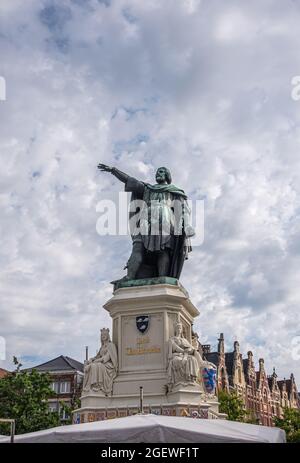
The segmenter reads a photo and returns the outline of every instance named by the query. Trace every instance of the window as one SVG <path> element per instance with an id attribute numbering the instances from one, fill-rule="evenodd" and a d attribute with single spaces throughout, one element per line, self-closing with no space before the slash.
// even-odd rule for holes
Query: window
<path id="1" fill-rule="evenodd" d="M 70 381 L 65 381 L 60 383 L 60 391 L 61 395 L 63 393 L 69 393 L 71 389 L 71 385 Z"/>
<path id="2" fill-rule="evenodd" d="M 57 402 L 50 402 L 49 404 L 49 408 L 50 412 L 57 412 L 58 405 Z"/>
<path id="3" fill-rule="evenodd" d="M 64 409 L 62 407 L 60 410 L 60 416 L 61 420 L 68 420 L 70 417 L 69 413 Z"/>
<path id="4" fill-rule="evenodd" d="M 60 392 L 59 391 L 59 382 L 52 382 L 51 385 L 51 389 L 56 393 Z"/>
<path id="5" fill-rule="evenodd" d="M 51 384 L 51 389 L 57 394 L 71 393 L 71 382 L 69 381 L 63 381 L 61 382 L 57 381 L 53 381 Z"/>
<path id="6" fill-rule="evenodd" d="M 80 385 L 83 383 L 83 377 L 84 379 L 83 375 L 77 375 L 77 384 Z"/>

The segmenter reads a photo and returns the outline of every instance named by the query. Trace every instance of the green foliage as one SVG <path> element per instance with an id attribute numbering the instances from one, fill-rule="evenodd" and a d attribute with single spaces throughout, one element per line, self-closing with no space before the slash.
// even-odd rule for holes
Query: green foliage
<path id="1" fill-rule="evenodd" d="M 54 413 L 49 410 L 47 399 L 52 396 L 53 392 L 50 387 L 50 379 L 48 374 L 39 374 L 36 370 L 26 371 L 21 371 L 21 365 L 14 356 L 14 362 L 17 370 L 0 380 L 0 418 L 8 418 L 16 420 L 16 434 L 32 432 L 60 425 L 59 417 L 58 413 Z M 0 426 L 0 433 L 8 434 L 8 428 L 6 425 Z"/>
<path id="2" fill-rule="evenodd" d="M 60 417 L 61 419 L 63 415 L 64 410 L 68 417 L 67 419 L 64 419 L 63 423 L 64 425 L 68 425 L 73 423 L 73 417 L 72 413 L 75 409 L 80 408 L 80 401 L 79 399 L 75 399 L 74 403 L 73 400 L 70 406 L 66 402 L 62 401 L 59 402 L 59 406 L 60 412 L 59 411 Z"/>
<path id="3" fill-rule="evenodd" d="M 285 408 L 283 411 L 283 418 L 275 418 L 274 423 L 276 427 L 283 429 L 286 433 L 287 438 L 287 442 L 300 443 L 300 409 L 295 409 Z"/>
<path id="4" fill-rule="evenodd" d="M 218 396 L 218 400 L 220 404 L 219 409 L 221 413 L 227 413 L 227 419 L 232 421 L 249 422 L 249 418 L 243 402 L 241 398 L 234 392 L 230 393 L 223 391 L 219 391 Z"/>
<path id="5" fill-rule="evenodd" d="M 246 416 L 244 420 L 243 420 L 245 423 L 259 425 L 259 419 L 255 416 L 254 412 L 250 410 L 246 410 Z"/>

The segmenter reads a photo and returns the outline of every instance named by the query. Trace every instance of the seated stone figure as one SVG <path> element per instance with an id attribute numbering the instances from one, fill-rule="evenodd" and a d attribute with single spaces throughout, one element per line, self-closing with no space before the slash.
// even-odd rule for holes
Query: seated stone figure
<path id="1" fill-rule="evenodd" d="M 201 367 L 199 372 L 199 376 L 197 380 L 198 382 L 203 383 L 204 390 L 206 393 L 215 395 L 216 391 L 216 381 L 217 369 L 216 365 L 208 361 L 203 359 L 203 350 L 201 345 L 199 341 L 199 337 L 197 333 L 192 330 L 192 344 L 194 348 L 198 351 L 201 359 Z"/>
<path id="2" fill-rule="evenodd" d="M 116 346 L 110 341 L 109 329 L 101 329 L 101 348 L 95 357 L 91 359 L 85 364 L 84 373 L 84 379 L 83 390 L 87 392 L 93 390 L 91 391 L 97 392 L 102 391 L 107 396 L 112 394 L 113 382 L 117 375 L 118 364 L 117 351 Z"/>
<path id="3" fill-rule="evenodd" d="M 180 383 L 186 385 L 189 383 L 196 383 L 201 386 L 202 390 L 204 390 L 202 380 L 199 384 L 200 373 L 203 362 L 200 354 L 195 347 L 190 344 L 188 340 L 183 337 L 183 328 L 180 322 L 175 325 L 176 327 L 175 336 L 170 338 L 168 344 L 168 389 L 172 390 L 173 386 Z"/>

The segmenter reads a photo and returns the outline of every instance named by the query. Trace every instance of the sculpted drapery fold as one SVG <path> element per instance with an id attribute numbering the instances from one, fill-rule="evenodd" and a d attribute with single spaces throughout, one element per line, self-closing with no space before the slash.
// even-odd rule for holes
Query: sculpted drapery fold
<path id="1" fill-rule="evenodd" d="M 176 328 L 175 336 L 171 337 L 168 342 L 168 365 L 167 369 L 168 375 L 168 386 L 170 391 L 176 384 L 198 383 L 203 390 L 203 383 L 201 377 L 201 370 L 204 363 L 200 354 L 183 336 L 181 323 L 177 323 Z"/>
<path id="2" fill-rule="evenodd" d="M 111 342 L 108 329 L 103 329 L 101 332 L 101 342 L 102 344 L 100 349 L 96 356 L 88 361 L 85 365 L 83 390 L 87 392 L 92 391 L 97 392 L 101 391 L 106 395 L 111 395 L 113 390 L 113 382 L 117 375 L 118 367 L 118 358 L 116 346 Z"/>

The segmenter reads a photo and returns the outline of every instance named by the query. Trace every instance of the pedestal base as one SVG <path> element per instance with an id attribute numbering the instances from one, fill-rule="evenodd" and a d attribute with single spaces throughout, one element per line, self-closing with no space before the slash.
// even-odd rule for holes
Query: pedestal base
<path id="1" fill-rule="evenodd" d="M 140 387 L 143 387 L 144 399 L 144 412 L 161 415 L 186 416 L 197 413 L 201 418 L 223 418 L 224 414 L 219 414 L 217 398 L 214 394 L 206 394 L 202 385 L 195 383 L 176 384 L 170 390 L 167 370 L 169 360 L 168 341 L 175 333 L 175 327 L 179 319 L 183 327 L 184 338 L 190 343 L 192 342 L 192 325 L 199 312 L 190 300 L 187 291 L 176 281 L 165 282 L 152 281 L 150 285 L 132 286 L 132 281 L 128 286 L 115 289 L 113 297 L 103 306 L 112 316 L 113 328 L 112 340 L 118 351 L 118 375 L 114 381 L 112 396 L 107 397 L 102 393 L 84 390 L 81 399 L 81 408 L 74 412 L 74 422 L 85 422 L 131 415 L 139 412 L 140 396 Z M 139 328 L 139 320 L 144 317 L 147 321 L 148 325 L 144 331 Z"/>

